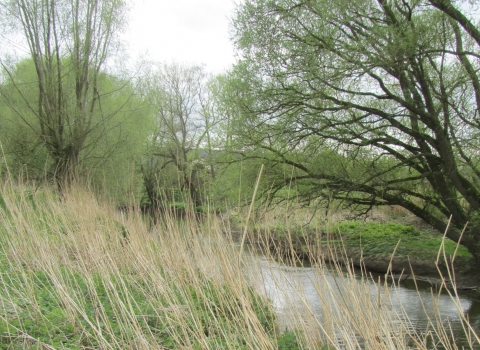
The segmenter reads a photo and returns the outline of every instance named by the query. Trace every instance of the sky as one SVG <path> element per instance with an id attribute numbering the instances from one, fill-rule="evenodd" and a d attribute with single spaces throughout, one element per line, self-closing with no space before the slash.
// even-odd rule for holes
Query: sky
<path id="1" fill-rule="evenodd" d="M 205 64 L 207 71 L 216 74 L 225 71 L 234 61 L 233 48 L 229 39 L 229 18 L 233 16 L 233 11 L 235 4 L 233 0 L 135 0 L 131 9 L 129 25 L 125 33 L 125 40 L 131 59 L 141 58 L 168 63 L 173 61 L 184 64 Z"/>

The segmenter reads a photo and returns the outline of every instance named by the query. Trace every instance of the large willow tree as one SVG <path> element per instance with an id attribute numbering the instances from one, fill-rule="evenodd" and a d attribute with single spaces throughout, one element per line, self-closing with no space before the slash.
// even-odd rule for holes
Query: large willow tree
<path id="1" fill-rule="evenodd" d="M 466 233 L 461 241 L 480 263 L 480 78 L 479 74 L 480 32 L 475 22 L 476 1 L 423 0 L 247 0 L 238 7 L 234 22 L 235 38 L 240 60 L 230 74 L 224 98 L 229 103 L 236 106 L 238 115 L 237 136 L 244 150 L 256 150 L 255 157 L 263 157 L 273 169 L 281 167 L 283 172 L 273 180 L 273 190 L 295 184 L 299 195 L 304 199 L 333 198 L 366 208 L 379 205 L 400 205 L 443 232 L 451 214 L 453 227 L 447 232 L 449 238 L 459 242 L 462 229 L 469 222 Z"/>
<path id="2" fill-rule="evenodd" d="M 125 20 L 126 0 L 5 0 L 1 2 L 7 19 L 23 37 L 35 66 L 38 86 L 35 105 L 31 103 L 31 96 L 23 96 L 21 84 L 16 85 L 17 92 L 22 96 L 24 102 L 35 116 L 36 122 L 32 123 L 23 113 L 17 113 L 17 117 L 36 133 L 45 145 L 53 164 L 51 171 L 60 190 L 77 176 L 81 152 L 89 136 L 116 113 L 105 114 L 102 110 L 102 97 L 116 92 L 99 89 L 99 82 L 102 72 L 115 47 L 117 35 Z M 10 77 L 10 81 L 15 85 L 11 69 L 3 65 Z M 12 104 L 12 110 L 19 110 Z"/>

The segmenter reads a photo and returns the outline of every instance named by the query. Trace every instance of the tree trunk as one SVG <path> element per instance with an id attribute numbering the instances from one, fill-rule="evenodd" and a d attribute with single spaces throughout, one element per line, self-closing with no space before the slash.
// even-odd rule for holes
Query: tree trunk
<path id="1" fill-rule="evenodd" d="M 480 267 L 480 226 L 477 224 L 467 228 L 462 239 L 460 243 L 465 246 L 472 255 L 475 260 L 476 265 Z"/>
<path id="2" fill-rule="evenodd" d="M 189 192 L 190 198 L 194 207 L 198 207 L 202 205 L 202 202 L 201 197 L 198 192 L 196 187 L 195 184 L 196 174 L 195 176 L 196 171 L 192 170 L 192 171 L 190 175 L 191 176 L 185 175 L 184 180 L 186 185 L 187 185 Z"/>
<path id="3" fill-rule="evenodd" d="M 68 187 L 78 178 L 78 171 L 80 152 L 81 147 L 78 147 L 70 145 L 63 150 L 58 152 L 59 156 L 54 157 L 55 161 L 54 166 L 54 177 L 57 188 L 60 194 L 63 194 Z"/>

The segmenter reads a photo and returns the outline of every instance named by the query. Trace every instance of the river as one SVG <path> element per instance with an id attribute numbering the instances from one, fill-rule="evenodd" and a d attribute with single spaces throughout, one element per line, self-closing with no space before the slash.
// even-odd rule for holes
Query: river
<path id="1" fill-rule="evenodd" d="M 452 328 L 456 346 L 470 348 L 462 324 L 462 315 L 466 317 L 477 334 L 480 330 L 480 295 L 476 293 L 462 293 L 454 301 L 446 292 L 436 293 L 428 283 L 418 283 L 418 290 L 413 282 L 394 287 L 388 287 L 383 283 L 376 283 L 378 276 L 362 277 L 358 271 L 349 278 L 346 270 L 340 270 L 332 265 L 313 266 L 306 264 L 295 266 L 276 261 L 257 252 L 250 252 L 248 260 L 251 268 L 257 272 L 261 279 L 260 288 L 272 302 L 282 328 L 291 329 L 302 327 L 306 329 L 318 328 L 318 335 L 325 339 L 321 329 L 335 328 L 336 339 L 334 340 L 339 348 L 349 348 L 343 345 L 352 332 L 344 323 L 371 322 L 368 315 L 357 315 L 369 309 L 383 308 L 391 322 L 406 323 L 411 332 L 425 333 L 432 330 L 432 325 L 442 324 Z M 362 337 L 358 332 L 358 328 L 353 325 L 352 329 L 356 328 L 355 333 L 360 349 L 363 343 Z M 428 347 L 436 347 L 436 335 L 430 338 Z M 353 301 L 353 305 L 345 306 L 345 300 Z M 343 336 L 337 328 L 346 328 Z M 332 319 L 341 320 L 336 325 Z M 298 314 L 302 315 L 300 322 Z"/>

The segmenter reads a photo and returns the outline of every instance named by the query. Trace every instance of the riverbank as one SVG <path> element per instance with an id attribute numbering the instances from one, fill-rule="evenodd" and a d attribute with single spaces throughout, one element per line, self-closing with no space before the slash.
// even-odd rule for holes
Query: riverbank
<path id="1" fill-rule="evenodd" d="M 252 226 L 247 235 L 249 242 L 266 247 L 272 254 L 295 260 L 338 262 L 355 266 L 375 273 L 396 275 L 401 281 L 411 279 L 415 276 L 419 279 L 431 282 L 432 286 L 439 287 L 444 279 L 447 286 L 455 285 L 457 289 L 480 291 L 480 272 L 467 249 L 448 239 L 443 240 L 443 235 L 411 217 L 403 216 L 391 221 L 384 217 L 380 220 L 338 220 L 327 225 L 299 225 L 295 221 L 283 225 L 266 220 L 261 221 Z M 244 232 L 239 228 L 235 230 L 237 238 Z M 441 254 L 438 253 L 442 246 Z"/>

